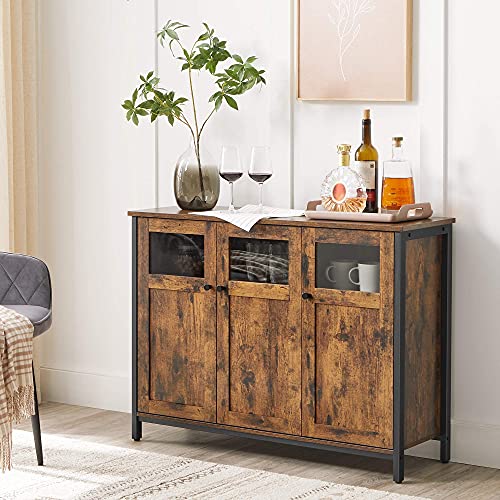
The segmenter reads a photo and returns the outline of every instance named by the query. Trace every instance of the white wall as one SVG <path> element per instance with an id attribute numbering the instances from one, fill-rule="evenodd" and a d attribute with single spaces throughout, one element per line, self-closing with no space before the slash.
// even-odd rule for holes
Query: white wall
<path id="1" fill-rule="evenodd" d="M 237 112 L 224 105 L 207 125 L 204 141 L 215 160 L 218 161 L 222 144 L 232 144 L 240 146 L 244 167 L 249 165 L 251 145 L 272 144 L 275 175 L 264 187 L 264 202 L 282 206 L 289 206 L 291 197 L 290 185 L 291 145 L 292 137 L 290 133 L 291 117 L 291 93 L 290 74 L 292 69 L 290 40 L 291 12 L 289 0 L 255 0 L 251 2 L 239 2 L 237 10 L 226 0 L 194 0 L 179 2 L 159 0 L 158 16 L 160 27 L 169 19 L 177 19 L 191 26 L 193 31 L 186 33 L 186 44 L 190 45 L 195 38 L 204 31 L 202 22 L 206 22 L 216 29 L 217 36 L 228 41 L 228 49 L 245 57 L 256 54 L 259 58 L 255 64 L 266 69 L 268 85 L 260 90 L 256 89 L 238 99 L 240 110 Z M 189 138 L 185 127 L 171 128 L 167 122 L 161 122 L 159 126 L 159 201 L 161 206 L 176 204 L 171 187 L 173 167 L 178 157 L 188 145 Z M 179 61 L 173 60 L 168 50 L 159 48 L 159 75 L 169 80 L 167 85 L 184 92 L 184 97 L 189 95 L 187 73 L 178 73 Z M 211 77 L 203 74 L 195 77 L 195 91 L 202 103 L 200 115 L 206 115 L 211 109 L 208 104 L 208 98 L 216 90 Z M 239 205 L 257 201 L 257 186 L 245 176 L 235 187 L 235 197 Z M 220 204 L 229 205 L 228 183 L 223 183 Z M 230 14 L 221 15 L 229 6 Z"/>
<path id="2" fill-rule="evenodd" d="M 485 453 L 492 453 L 487 463 L 500 468 L 500 329 L 498 319 L 500 280 L 500 267 L 495 264 L 500 255 L 500 227 L 498 219 L 498 162 L 500 147 L 498 139 L 500 108 L 500 89 L 498 85 L 498 68 L 491 64 L 491 52 L 497 44 L 495 19 L 500 15 L 500 3 L 480 0 L 471 8 L 470 1 L 454 0 L 450 2 L 449 117 L 449 168 L 447 181 L 448 195 L 448 209 L 458 220 L 455 230 L 454 321 L 454 388 L 453 413 L 457 426 L 471 438 L 476 437 L 482 439 L 482 448 L 473 459 L 486 461 Z M 456 444 L 459 457 L 466 456 L 467 452 Z M 477 27 L 471 37 L 463 36 L 472 27 Z"/>
<path id="3" fill-rule="evenodd" d="M 136 83 L 137 75 L 155 67 L 155 14 L 160 25 L 171 17 L 197 27 L 204 20 L 213 25 L 234 51 L 260 56 L 259 63 L 268 70 L 268 87 L 240 98 L 240 113 L 225 108 L 210 122 L 205 139 L 217 160 L 221 144 L 240 144 L 246 163 L 251 144 L 272 143 L 276 175 L 265 190 L 268 204 L 304 206 L 306 201 L 317 196 L 319 183 L 335 161 L 335 144 L 347 141 L 356 146 L 360 139 L 360 114 L 366 103 L 324 103 L 296 102 L 294 94 L 294 0 L 259 0 L 235 4 L 226 0 L 170 2 L 159 0 L 156 14 L 154 0 L 98 0 L 86 1 L 44 0 L 41 4 L 42 59 L 41 138 L 43 253 L 54 273 L 54 328 L 44 341 L 43 376 L 45 395 L 52 400 L 123 410 L 129 409 L 130 279 L 130 224 L 125 214 L 128 208 L 173 204 L 172 175 L 175 161 L 189 141 L 185 130 L 160 123 L 156 145 L 153 126 L 145 124 L 136 129 L 125 122 L 119 104 Z M 414 165 L 419 194 L 433 202 L 437 212 L 457 216 L 455 247 L 453 374 L 453 460 L 500 467 L 500 399 L 496 385 L 499 378 L 500 345 L 495 310 L 500 275 L 495 262 L 500 244 L 494 212 L 496 208 L 495 121 L 500 102 L 490 51 L 495 15 L 483 19 L 481 9 L 471 10 L 467 0 L 454 0 L 447 15 L 447 0 L 422 0 L 414 2 L 414 101 L 407 104 L 373 104 L 375 142 L 383 159 L 389 155 L 391 135 L 403 134 Z M 185 75 L 179 75 L 166 49 L 158 49 L 158 74 L 174 88 L 185 91 Z M 256 200 L 256 188 L 248 181 L 236 185 L 237 203 Z M 437 443 L 426 443 L 413 451 L 417 454 L 436 457 Z M 208 95 L 201 77 L 195 87 L 202 97 Z M 227 203 L 227 185 L 222 186 L 221 204 Z M 477 27 L 470 37 L 461 34 Z M 500 6 L 488 6 L 500 14 Z M 444 57 L 449 42 L 449 61 Z"/>
<path id="4" fill-rule="evenodd" d="M 132 206 L 154 206 L 154 130 L 145 127 L 138 130 L 125 122 L 120 104 L 129 95 L 138 73 L 154 66 L 154 1 L 93 0 L 89 1 L 43 0 L 40 5 L 41 16 L 40 185 L 41 254 L 47 261 L 52 273 L 54 296 L 54 327 L 43 340 L 42 381 L 46 398 L 123 410 L 129 409 L 130 309 L 130 274 L 131 246 L 127 210 Z"/>

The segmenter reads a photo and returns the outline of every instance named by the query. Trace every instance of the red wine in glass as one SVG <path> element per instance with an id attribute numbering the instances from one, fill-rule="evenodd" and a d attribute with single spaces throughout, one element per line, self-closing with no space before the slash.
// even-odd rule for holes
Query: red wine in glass
<path id="1" fill-rule="evenodd" d="M 266 146 L 253 146 L 251 156 L 251 161 L 248 173 L 251 179 L 259 184 L 259 212 L 263 212 L 263 183 L 270 179 L 273 173 L 270 148 Z"/>
<path id="2" fill-rule="evenodd" d="M 232 183 L 238 180 L 242 177 L 243 173 L 241 172 L 220 172 L 220 177 L 227 181 L 228 182 Z"/>
<path id="3" fill-rule="evenodd" d="M 261 184 L 268 180 L 272 175 L 272 173 L 263 173 L 261 174 L 249 174 L 249 177 L 256 182 L 260 184 Z"/>
<path id="4" fill-rule="evenodd" d="M 233 192 L 233 183 L 240 179 L 243 174 L 238 147 L 234 146 L 223 146 L 221 156 L 221 160 L 219 168 L 219 175 L 230 184 L 230 200 L 229 211 L 234 213 Z"/>

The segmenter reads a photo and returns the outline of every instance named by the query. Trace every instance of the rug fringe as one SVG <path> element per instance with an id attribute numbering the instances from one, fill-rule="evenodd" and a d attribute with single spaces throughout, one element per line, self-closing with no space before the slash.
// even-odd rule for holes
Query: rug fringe
<path id="1" fill-rule="evenodd" d="M 0 440 L 0 466 L 3 473 L 11 470 L 12 466 L 12 453 L 11 455 L 12 447 L 12 435 L 10 432 L 3 436 Z"/>
<path id="2" fill-rule="evenodd" d="M 0 437 L 0 466 L 2 473 L 12 469 L 12 423 L 19 423 L 24 419 L 28 418 L 35 413 L 34 408 L 34 385 L 25 385 L 17 388 L 13 394 L 8 397 L 7 402 L 7 407 L 9 415 L 9 420 L 2 425 L 7 426 L 3 429 L 4 435 Z"/>
<path id="3" fill-rule="evenodd" d="M 34 389 L 33 385 L 28 385 L 26 386 L 22 386 L 18 388 L 11 397 L 11 401 L 8 402 L 8 407 L 12 407 L 12 421 L 15 423 L 20 423 L 24 419 L 31 417 L 35 413 L 34 404 Z"/>

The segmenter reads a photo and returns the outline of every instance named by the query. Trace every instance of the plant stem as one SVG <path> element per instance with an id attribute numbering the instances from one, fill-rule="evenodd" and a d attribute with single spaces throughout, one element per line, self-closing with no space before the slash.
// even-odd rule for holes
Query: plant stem
<path id="1" fill-rule="evenodd" d="M 190 66 L 188 71 L 189 75 L 189 81 L 191 97 L 196 132 L 195 145 L 195 153 L 197 158 L 199 178 L 202 198 L 202 202 L 206 202 L 206 193 L 204 184 L 202 168 L 201 163 L 199 143 L 200 141 L 200 134 L 198 124 L 197 114 L 195 101 L 194 94 L 192 78 L 192 71 Z"/>
<path id="2" fill-rule="evenodd" d="M 196 107 L 195 101 L 192 78 L 192 71 L 190 67 L 188 71 L 189 75 L 189 83 L 190 87 L 191 99 L 195 124 L 196 133 L 197 137 L 199 136 L 199 132 Z"/>
<path id="3" fill-rule="evenodd" d="M 214 108 L 205 120 L 202 125 L 199 132 L 199 137 L 201 137 L 201 135 L 206 124 L 213 114 L 214 114 L 216 110 L 215 106 Z"/>

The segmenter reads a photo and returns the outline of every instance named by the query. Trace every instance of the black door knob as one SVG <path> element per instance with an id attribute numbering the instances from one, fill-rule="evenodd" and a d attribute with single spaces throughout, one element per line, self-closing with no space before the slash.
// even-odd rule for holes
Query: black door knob
<path id="1" fill-rule="evenodd" d="M 208 284 L 206 284 L 202 287 L 205 288 L 203 289 L 207 291 L 212 289 L 213 288 L 212 285 Z"/>
<path id="2" fill-rule="evenodd" d="M 221 292 L 226 290 L 226 286 L 218 285 L 216 288 L 217 292 Z"/>
<path id="3" fill-rule="evenodd" d="M 305 299 L 310 299 L 312 298 L 312 294 L 306 292 L 302 294 L 302 298 Z"/>

